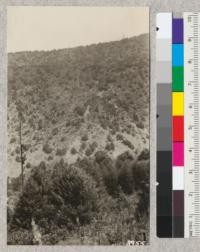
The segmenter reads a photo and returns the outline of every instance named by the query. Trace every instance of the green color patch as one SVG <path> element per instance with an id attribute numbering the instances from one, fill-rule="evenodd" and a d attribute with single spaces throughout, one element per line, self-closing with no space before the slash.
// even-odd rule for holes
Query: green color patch
<path id="1" fill-rule="evenodd" d="M 183 92 L 184 90 L 184 70 L 183 66 L 179 66 L 181 67 L 173 67 L 172 70 L 172 91 L 175 92 Z"/>

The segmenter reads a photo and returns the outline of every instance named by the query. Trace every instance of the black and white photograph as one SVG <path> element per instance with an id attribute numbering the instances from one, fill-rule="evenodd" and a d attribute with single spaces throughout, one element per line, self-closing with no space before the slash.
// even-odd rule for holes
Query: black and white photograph
<path id="1" fill-rule="evenodd" d="M 149 131 L 149 9 L 145 7 L 37 6 L 8 6 L 7 11 L 7 166 L 7 245 L 149 245 L 149 184 L 150 180 Z"/>

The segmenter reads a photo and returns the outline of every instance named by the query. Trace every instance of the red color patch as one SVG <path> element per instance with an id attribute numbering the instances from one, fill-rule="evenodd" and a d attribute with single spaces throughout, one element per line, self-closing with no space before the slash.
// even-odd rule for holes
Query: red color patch
<path id="1" fill-rule="evenodd" d="M 173 142 L 180 142 L 184 141 L 184 116 L 173 116 Z"/>

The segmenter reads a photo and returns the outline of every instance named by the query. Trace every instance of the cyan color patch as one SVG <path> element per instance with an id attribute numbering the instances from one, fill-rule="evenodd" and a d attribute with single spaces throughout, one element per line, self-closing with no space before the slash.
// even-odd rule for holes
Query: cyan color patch
<path id="1" fill-rule="evenodd" d="M 173 66 L 183 66 L 184 62 L 183 64 L 184 60 L 184 51 L 183 44 L 173 44 L 172 47 L 172 62 Z"/>

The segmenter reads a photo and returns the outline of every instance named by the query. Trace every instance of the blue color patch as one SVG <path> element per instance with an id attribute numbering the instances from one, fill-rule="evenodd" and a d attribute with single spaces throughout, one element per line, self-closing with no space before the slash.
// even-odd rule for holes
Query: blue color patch
<path id="1" fill-rule="evenodd" d="M 173 66 L 183 66 L 184 62 L 184 53 L 183 44 L 173 44 L 172 47 L 172 62 Z"/>

